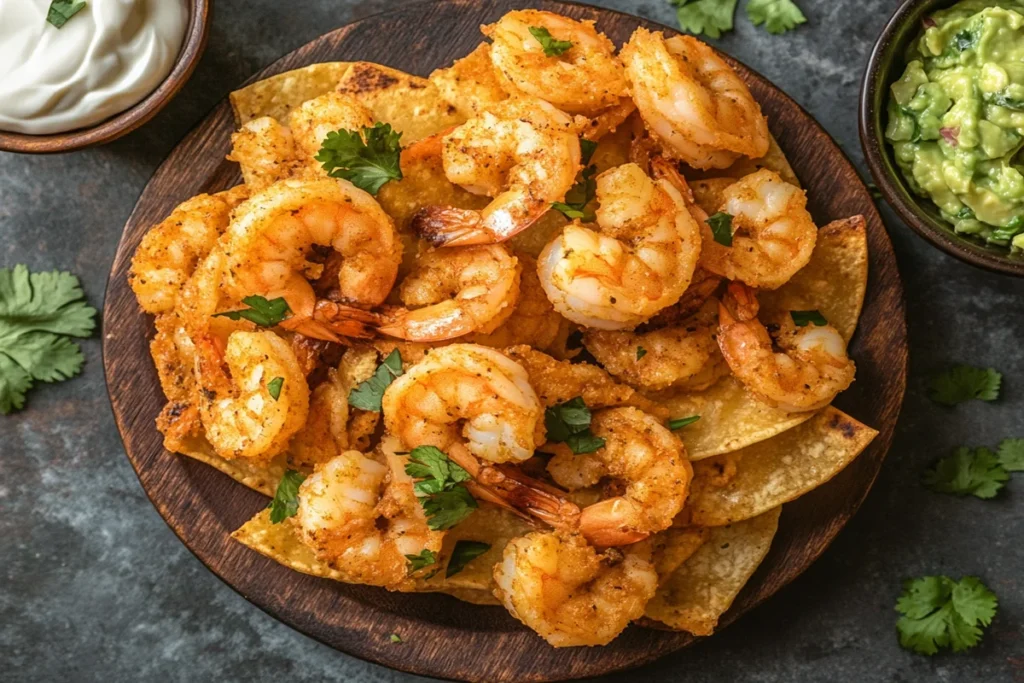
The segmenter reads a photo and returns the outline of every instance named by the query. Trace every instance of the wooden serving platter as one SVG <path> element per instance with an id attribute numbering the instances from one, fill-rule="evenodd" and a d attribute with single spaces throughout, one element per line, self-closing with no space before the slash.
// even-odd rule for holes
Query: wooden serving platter
<path id="1" fill-rule="evenodd" d="M 185 199 L 201 192 L 219 191 L 241 181 L 236 165 L 225 161 L 235 124 L 226 99 L 189 133 L 154 174 L 125 226 L 108 282 L 104 313 L 104 365 L 114 413 L 128 456 L 153 504 L 186 546 L 217 575 L 260 608 L 302 632 L 347 653 L 394 668 L 423 675 L 473 681 L 535 681 L 580 678 L 638 666 L 693 643 L 690 635 L 632 626 L 608 647 L 554 650 L 499 608 L 474 606 L 442 595 L 388 593 L 381 589 L 347 585 L 298 574 L 230 540 L 230 533 L 268 503 L 265 498 L 201 463 L 166 452 L 153 422 L 164 402 L 148 350 L 153 323 L 138 307 L 126 279 L 131 258 L 145 231 Z M 870 277 L 865 308 L 850 351 L 858 366 L 857 382 L 841 396 L 838 406 L 881 433 L 856 461 L 826 485 L 785 506 L 780 527 L 769 555 L 718 626 L 722 629 L 794 579 L 820 555 L 861 504 L 876 477 L 891 440 L 906 384 L 907 346 L 903 295 L 892 247 L 866 186 L 834 140 L 796 103 L 749 67 L 735 65 L 766 113 L 770 127 L 808 191 L 810 209 L 819 225 L 854 213 L 866 215 L 870 252 Z M 626 14 L 553 0 L 448 0 L 414 5 L 362 20 L 329 33 L 290 53 L 253 77 L 252 81 L 320 61 L 373 61 L 423 76 L 470 52 L 482 39 L 478 28 L 514 8 L 535 7 L 595 21 L 599 29 L 621 45 L 638 26 L 675 33 L 670 29 Z M 403 635 L 400 647 L 389 641 L 391 632 Z"/>

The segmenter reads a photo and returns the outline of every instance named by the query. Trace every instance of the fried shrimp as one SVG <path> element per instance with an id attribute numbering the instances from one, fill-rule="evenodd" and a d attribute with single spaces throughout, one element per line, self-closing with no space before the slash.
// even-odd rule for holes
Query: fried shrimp
<path id="1" fill-rule="evenodd" d="M 635 408 L 624 407 L 601 410 L 592 417 L 591 431 L 595 436 L 604 439 L 604 445 L 593 453 L 576 455 L 564 448 L 548 462 L 548 472 L 558 484 L 570 490 L 595 486 L 606 477 L 620 481 L 625 487 L 624 494 L 600 501 L 583 509 L 579 521 L 579 531 L 592 543 L 599 546 L 619 546 L 636 542 L 668 527 L 685 503 L 693 473 L 684 445 L 659 420 Z"/>
<path id="2" fill-rule="evenodd" d="M 309 391 L 305 376 L 289 343 L 271 331 L 248 332 L 236 331 L 229 336 L 223 353 L 215 337 L 205 335 L 195 340 L 197 355 L 197 380 L 199 385 L 200 413 L 207 438 L 218 454 L 226 458 L 269 459 L 286 448 L 290 439 L 306 422 L 309 405 Z"/>
<path id="3" fill-rule="evenodd" d="M 189 437 L 197 435 L 201 431 L 196 380 L 194 375 L 195 357 L 195 348 L 177 312 L 157 315 L 155 322 L 156 333 L 150 344 L 150 352 L 156 366 L 158 377 L 164 394 L 168 401 L 157 418 L 157 428 L 164 436 L 164 445 L 170 452 L 179 452 Z"/>
<path id="4" fill-rule="evenodd" d="M 613 168 L 597 177 L 596 192 L 599 205 L 596 214 L 599 232 L 574 222 L 545 247 L 538 260 L 538 273 L 545 291 L 558 312 L 578 324 L 601 329 L 622 329 L 634 327 L 664 308 L 676 302 L 689 285 L 700 253 L 700 229 L 687 209 L 682 197 L 672 184 L 662 179 L 652 180 L 634 163 Z"/>
<path id="5" fill-rule="evenodd" d="M 806 208 L 806 197 L 804 191 L 784 181 L 774 172 L 763 169 L 740 179 L 725 190 L 720 211 L 731 215 L 732 246 L 725 246 L 714 240 L 709 224 L 702 222 L 704 234 L 701 262 L 703 268 L 733 280 L 739 280 L 753 287 L 775 289 L 784 284 L 810 260 L 817 238 L 817 228 Z"/>
<path id="6" fill-rule="evenodd" d="M 384 393 L 382 405 L 386 430 L 401 439 L 407 449 L 428 444 L 444 450 L 455 444 L 464 443 L 472 455 L 492 463 L 519 462 L 530 458 L 543 438 L 542 408 L 523 367 L 494 349 L 470 344 L 454 344 L 430 350 L 426 357 L 393 381 Z"/>
<path id="7" fill-rule="evenodd" d="M 316 246 L 331 247 L 341 258 L 337 279 L 339 296 L 343 302 L 368 307 L 379 305 L 388 295 L 397 276 L 402 247 L 392 222 L 372 196 L 342 179 L 280 181 L 255 196 L 240 207 L 225 237 L 224 251 L 226 255 L 225 291 L 235 302 L 251 295 L 285 299 L 292 314 L 281 326 L 317 338 L 338 341 L 337 333 L 348 336 L 365 335 L 364 321 L 333 315 L 330 326 L 315 319 L 317 297 L 308 279 L 318 277 L 322 266 L 309 260 Z M 336 314 L 340 304 L 325 301 Z"/>
<path id="8" fill-rule="evenodd" d="M 622 549 L 612 548 L 600 554 L 577 535 L 554 532 L 535 532 L 512 540 L 505 548 L 501 562 L 494 567 L 495 594 L 514 617 L 536 632 L 554 647 L 593 646 L 608 644 L 632 621 L 642 616 L 646 604 L 653 596 L 657 588 L 658 576 L 652 564 L 649 542 L 639 543 Z"/>
<path id="9" fill-rule="evenodd" d="M 347 581 L 401 589 L 410 582 L 407 555 L 418 555 L 424 550 L 439 552 L 444 533 L 430 530 L 421 506 L 414 493 L 412 480 L 404 471 L 404 458 L 396 454 L 395 439 L 385 439 L 381 447 L 385 464 L 355 451 L 346 451 L 319 466 L 299 487 L 297 512 L 295 522 L 300 538 L 325 562 L 345 575 Z"/>
<path id="10" fill-rule="evenodd" d="M 846 344 L 839 332 L 830 325 L 819 326 L 812 323 L 797 328 L 790 314 L 783 314 L 773 319 L 768 328 L 757 319 L 759 307 L 753 290 L 740 283 L 731 283 L 720 307 L 720 326 L 719 345 L 732 372 L 754 395 L 767 404 L 792 412 L 813 411 L 828 405 L 836 395 L 852 384 L 856 366 L 846 353 Z"/>
<path id="11" fill-rule="evenodd" d="M 247 197 L 247 187 L 240 186 L 213 195 L 201 194 L 181 204 L 165 219 L 147 232 L 134 255 L 128 279 L 140 305 L 146 312 L 156 314 L 167 313 L 173 310 L 181 290 L 199 263 L 213 248 L 228 226 L 232 210 Z"/>
<path id="12" fill-rule="evenodd" d="M 578 21 L 549 12 L 536 10 L 522 10 L 507 13 L 496 23 L 482 27 L 483 33 L 492 39 L 491 58 L 495 68 L 502 77 L 504 86 L 513 96 L 522 93 L 545 100 L 565 112 L 593 116 L 605 109 L 616 106 L 628 99 L 627 84 L 622 64 L 616 56 L 614 45 L 607 37 L 596 30 L 593 21 Z M 570 42 L 568 49 L 557 55 L 548 55 L 539 39 L 532 34 L 539 29 L 547 30 L 554 40 Z"/>
<path id="13" fill-rule="evenodd" d="M 401 308 L 387 312 L 378 331 L 391 336 L 413 341 L 438 341 L 456 338 L 475 332 L 490 333 L 509 318 L 518 302 L 521 271 L 518 261 L 505 246 L 498 244 L 454 249 L 433 249 L 419 255 L 413 270 L 401 283 L 399 297 L 405 305 L 413 308 Z"/>
<path id="14" fill-rule="evenodd" d="M 563 201 L 566 193 L 573 185 L 580 166 L 580 148 L 577 122 L 544 100 L 522 97 L 501 102 L 443 136 L 442 154 L 445 173 L 450 181 L 473 193 L 493 197 L 493 201 L 481 210 L 434 206 L 422 208 L 412 219 L 412 228 L 435 246 L 462 246 L 503 242 L 531 225 L 549 210 L 553 202 Z"/>
<path id="15" fill-rule="evenodd" d="M 320 163 L 313 158 L 317 155 L 328 133 L 341 129 L 359 132 L 362 128 L 374 126 L 374 120 L 370 110 L 350 95 L 335 92 L 331 92 L 306 102 L 291 112 L 289 116 L 289 127 L 295 143 L 297 153 L 307 166 L 323 175 Z"/>
<path id="16" fill-rule="evenodd" d="M 734 71 L 710 46 L 690 36 L 678 36 L 666 40 L 661 33 L 638 28 L 621 52 L 633 98 L 644 121 L 651 133 L 663 142 L 667 154 L 695 168 L 726 168 L 742 155 L 758 159 L 766 154 L 769 144 L 769 135 L 765 119 L 747 87 Z"/>
<path id="17" fill-rule="evenodd" d="M 671 387 L 702 390 L 718 379 L 720 375 L 716 370 L 721 364 L 721 357 L 715 335 L 717 331 L 718 303 L 717 299 L 708 299 L 697 314 L 687 319 L 662 327 L 653 327 L 640 331 L 620 331 L 588 330 L 583 337 L 583 343 L 599 363 L 612 375 L 634 386 L 652 390 L 661 390 Z"/>

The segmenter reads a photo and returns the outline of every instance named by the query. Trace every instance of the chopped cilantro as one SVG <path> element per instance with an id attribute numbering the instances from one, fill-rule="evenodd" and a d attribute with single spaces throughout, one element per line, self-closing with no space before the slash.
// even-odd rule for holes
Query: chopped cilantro
<path id="1" fill-rule="evenodd" d="M 86 7 L 87 2 L 80 0 L 52 0 L 49 7 L 47 15 L 47 22 L 59 29 L 73 16 Z"/>
<path id="2" fill-rule="evenodd" d="M 727 32 L 733 30 L 735 10 L 738 0 L 673 0 L 672 4 L 676 6 L 677 19 L 681 28 L 685 31 L 698 35 L 706 35 L 711 38 L 719 38 L 723 32 Z"/>
<path id="3" fill-rule="evenodd" d="M 372 376 L 359 384 L 351 390 L 348 399 L 349 404 L 353 407 L 372 412 L 381 412 L 382 407 L 381 403 L 384 392 L 394 379 L 403 373 L 402 359 L 399 351 L 396 347 L 377 368 Z"/>
<path id="4" fill-rule="evenodd" d="M 705 223 L 711 228 L 714 240 L 718 243 L 727 247 L 731 247 L 733 242 L 732 223 L 733 215 L 721 211 L 712 215 L 705 220 Z"/>
<path id="5" fill-rule="evenodd" d="M 423 549 L 419 554 L 406 554 L 406 556 L 409 573 L 412 573 L 433 565 L 437 562 L 437 553 L 428 549 Z"/>
<path id="6" fill-rule="evenodd" d="M 467 540 L 458 540 L 454 546 L 451 557 L 446 568 L 445 577 L 448 578 L 462 571 L 468 563 L 485 553 L 490 549 L 491 545 L 483 542 Z"/>
<path id="7" fill-rule="evenodd" d="M 945 576 L 927 576 L 904 582 L 904 589 L 896 604 L 895 610 L 902 615 L 896 624 L 901 646 L 920 654 L 933 655 L 941 648 L 950 648 L 956 653 L 976 646 L 981 641 L 982 627 L 988 627 L 996 613 L 998 605 L 997 597 L 976 577 L 964 577 L 959 582 Z"/>
<path id="8" fill-rule="evenodd" d="M 981 368 L 963 365 L 958 365 L 935 377 L 931 383 L 929 396 L 932 400 L 943 405 L 952 406 L 969 400 L 976 399 L 986 401 L 993 401 L 998 399 L 1002 377 L 1000 373 L 991 368 Z"/>
<path id="9" fill-rule="evenodd" d="M 1011 438 L 1002 440 L 998 448 L 998 459 L 1003 468 L 1009 472 L 1018 471 L 1024 471 L 1024 439 L 1018 438 Z"/>
<path id="10" fill-rule="evenodd" d="M 675 418 L 668 420 L 667 425 L 669 429 L 674 431 L 696 422 L 700 419 L 700 415 L 694 415 L 686 417 L 680 418 Z"/>
<path id="11" fill-rule="evenodd" d="M 581 158 L 581 164 L 586 167 L 590 162 L 598 146 L 598 143 L 584 138 L 580 138 Z"/>
<path id="12" fill-rule="evenodd" d="M 268 383 L 267 388 L 272 398 L 276 401 L 279 399 L 284 382 L 284 377 L 276 377 Z"/>
<path id="13" fill-rule="evenodd" d="M 213 317 L 225 317 L 236 321 L 242 319 L 250 321 L 261 327 L 272 327 L 279 324 L 289 316 L 291 312 L 286 300 L 280 297 L 270 300 L 258 295 L 245 297 L 241 302 L 249 308 L 215 314 Z"/>
<path id="14" fill-rule="evenodd" d="M 993 451 L 983 447 L 973 450 L 964 446 L 956 449 L 952 455 L 941 459 L 930 469 L 925 472 L 924 484 L 936 492 L 958 495 L 973 495 L 979 498 L 986 499 L 994 497 L 1009 479 L 1009 475 Z"/>
<path id="15" fill-rule="evenodd" d="M 759 26 L 763 24 L 765 29 L 772 34 L 782 34 L 806 22 L 806 18 L 798 6 L 791 0 L 749 0 L 746 6 L 746 13 L 748 17 L 755 26 Z"/>
<path id="16" fill-rule="evenodd" d="M 591 412 L 581 397 L 576 397 L 568 401 L 555 405 L 545 410 L 545 424 L 549 441 L 566 443 L 575 454 L 582 454 L 594 452 L 604 446 L 605 442 L 603 438 L 595 436 L 590 429 L 592 418 Z"/>
<path id="17" fill-rule="evenodd" d="M 529 31 L 534 38 L 541 44 L 545 55 L 551 57 L 560 55 L 572 48 L 573 44 L 571 41 L 559 40 L 554 39 L 546 28 L 540 27 L 529 27 Z"/>
<path id="18" fill-rule="evenodd" d="M 305 475 L 297 471 L 289 469 L 283 475 L 276 489 L 274 497 L 268 506 L 271 510 L 270 519 L 273 524 L 277 524 L 296 514 L 298 510 L 298 500 L 297 495 L 300 484 L 304 481 Z"/>
<path id="19" fill-rule="evenodd" d="M 401 133 L 395 132 L 388 123 L 378 123 L 373 127 L 363 127 L 360 132 L 342 129 L 328 133 L 322 143 L 318 154 L 314 157 L 331 177 L 342 178 L 351 182 L 357 187 L 375 195 L 385 183 L 391 180 L 401 180 L 403 176 L 400 165 L 401 148 L 400 141 Z"/>
<path id="20" fill-rule="evenodd" d="M 953 41 L 958 51 L 961 52 L 975 47 L 979 39 L 977 31 L 970 29 L 965 29 L 955 34 Z"/>
<path id="21" fill-rule="evenodd" d="M 410 462 L 405 465 L 405 473 L 418 480 L 414 485 L 415 495 L 419 498 L 428 520 L 428 527 L 434 530 L 444 530 L 449 529 L 465 519 L 479 506 L 464 484 L 472 478 L 466 470 L 448 458 L 447 454 L 432 446 L 418 446 L 409 453 Z"/>
<path id="22" fill-rule="evenodd" d="M 642 359 L 648 352 L 641 346 L 637 346 L 636 351 L 636 361 Z"/>
<path id="23" fill-rule="evenodd" d="M 570 188 L 565 197 L 565 202 L 552 202 L 552 208 L 561 212 L 569 219 L 579 219 L 585 222 L 591 222 L 595 220 L 594 211 L 586 211 L 586 206 L 596 197 L 596 181 L 594 177 L 596 173 L 596 167 L 588 166 L 582 172 L 579 180 Z"/>
<path id="24" fill-rule="evenodd" d="M 389 637 L 391 643 L 397 643 L 395 644 L 401 643 L 403 642 L 402 638 L 397 634 L 396 633 L 392 633 Z"/>
<path id="25" fill-rule="evenodd" d="M 428 527 L 433 530 L 449 530 L 464 520 L 478 507 L 478 503 L 465 486 L 461 484 L 452 488 L 421 499 L 421 504 L 427 519 Z"/>
<path id="26" fill-rule="evenodd" d="M 828 325 L 827 319 L 817 310 L 808 310 L 804 311 L 790 311 L 791 317 L 795 325 L 799 327 L 804 327 L 811 323 L 817 326 L 824 326 Z"/>
<path id="27" fill-rule="evenodd" d="M 87 337 L 93 332 L 96 310 L 83 301 L 84 294 L 76 277 L 66 272 L 52 272 L 30 273 L 25 265 L 17 265 L 12 269 L 0 268 L 0 414 L 6 414 L 24 407 L 26 393 L 36 381 L 57 382 L 73 377 L 80 372 L 84 359 L 79 346 L 67 337 Z"/>

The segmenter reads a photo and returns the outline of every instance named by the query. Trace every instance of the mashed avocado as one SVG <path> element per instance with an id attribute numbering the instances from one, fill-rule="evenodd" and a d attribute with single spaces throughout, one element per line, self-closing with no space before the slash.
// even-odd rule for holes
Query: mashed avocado
<path id="1" fill-rule="evenodd" d="M 925 32 L 909 47 L 904 75 L 891 86 L 886 137 L 892 143 L 898 163 L 911 190 L 931 199 L 957 232 L 975 235 L 992 244 L 1007 246 L 1014 252 L 1024 249 L 1024 157 L 1020 152 L 1024 142 L 1024 0 L 964 0 L 925 19 Z"/>

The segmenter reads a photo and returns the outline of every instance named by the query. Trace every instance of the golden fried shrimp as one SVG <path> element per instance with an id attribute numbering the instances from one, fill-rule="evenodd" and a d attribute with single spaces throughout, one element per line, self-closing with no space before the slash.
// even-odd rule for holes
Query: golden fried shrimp
<path id="1" fill-rule="evenodd" d="M 236 331 L 229 336 L 223 352 L 217 339 L 208 334 L 195 339 L 197 354 L 196 368 L 200 402 L 200 413 L 207 438 L 217 453 L 225 458 L 270 459 L 285 449 L 290 439 L 306 422 L 309 405 L 309 391 L 305 376 L 289 343 L 271 331 L 248 332 Z"/>
<path id="2" fill-rule="evenodd" d="M 658 577 L 651 561 L 650 542 L 637 543 L 624 549 L 612 548 L 600 554 L 577 535 L 554 532 L 534 532 L 510 541 L 503 553 L 502 561 L 494 567 L 495 594 L 514 617 L 536 632 L 554 647 L 606 645 L 634 620 L 642 616 L 646 605 L 657 589 Z"/>
<path id="3" fill-rule="evenodd" d="M 330 327 L 314 318 L 317 308 L 317 297 L 308 279 L 317 277 L 322 266 L 309 260 L 315 246 L 331 247 L 341 258 L 338 274 L 338 293 L 344 302 L 370 307 L 383 303 L 393 286 L 401 260 L 402 246 L 391 220 L 371 195 L 342 179 L 286 180 L 273 185 L 240 206 L 224 239 L 226 262 L 225 293 L 236 302 L 249 295 L 285 298 L 292 314 L 281 326 L 317 338 L 339 341 L 335 331 L 345 335 L 362 334 L 362 323 L 354 320 L 350 328 L 340 322 Z M 328 309 L 336 309 L 340 306 L 333 302 L 324 302 Z"/>
<path id="4" fill-rule="evenodd" d="M 596 191 L 599 206 L 596 212 L 598 232 L 578 223 L 569 224 L 559 236 L 547 245 L 539 257 L 538 272 L 542 285 L 557 311 L 577 324 L 603 329 L 631 329 L 678 300 L 690 283 L 700 252 L 700 230 L 677 190 L 665 179 L 652 180 L 634 163 L 613 168 L 598 176 Z"/>
<path id="5" fill-rule="evenodd" d="M 813 411 L 828 405 L 836 395 L 853 383 L 856 365 L 847 357 L 845 339 L 830 325 L 820 326 L 810 323 L 798 328 L 789 313 L 774 317 L 768 330 L 757 317 L 759 307 L 753 289 L 735 281 L 729 287 L 720 307 L 720 326 L 719 343 L 725 359 L 733 373 L 754 395 L 767 404 L 792 412 Z"/>
<path id="6" fill-rule="evenodd" d="M 593 414 L 590 431 L 606 443 L 594 453 L 576 455 L 563 448 L 548 462 L 548 471 L 556 483 L 570 490 L 596 486 L 605 476 L 618 480 L 625 485 L 624 494 L 600 501 L 583 509 L 579 521 L 579 531 L 592 543 L 599 546 L 619 546 L 636 542 L 670 526 L 686 500 L 693 471 L 681 441 L 657 419 L 635 408 L 623 407 L 602 410 Z"/>
<path id="7" fill-rule="evenodd" d="M 150 352 L 155 364 L 162 390 L 168 401 L 157 418 L 157 428 L 164 436 L 164 447 L 171 452 L 180 452 L 187 440 L 201 432 L 197 390 L 194 373 L 195 361 L 195 348 L 178 314 L 173 312 L 158 315 L 155 320 L 156 333 L 150 344 Z"/>
<path id="8" fill-rule="evenodd" d="M 769 135 L 765 119 L 747 87 L 730 66 L 708 45 L 690 36 L 678 36 L 666 40 L 661 33 L 638 28 L 621 52 L 633 98 L 647 127 L 664 145 L 665 153 L 695 168 L 727 168 L 741 155 L 758 158 L 766 154 L 769 144 Z"/>
<path id="9" fill-rule="evenodd" d="M 387 432 L 398 437 L 407 449 L 428 444 L 444 450 L 462 442 L 474 456 L 493 463 L 520 462 L 531 457 L 543 437 L 542 407 L 523 368 L 495 349 L 469 344 L 454 344 L 431 350 L 425 357 L 392 382 L 385 392 L 382 405 Z"/>
<path id="10" fill-rule="evenodd" d="M 493 40 L 490 53 L 495 68 L 502 78 L 503 86 L 514 96 L 522 93 L 545 100 L 565 112 L 593 116 L 603 110 L 629 101 L 627 84 L 622 64 L 616 56 L 614 44 L 595 29 L 593 21 L 579 21 L 549 12 L 537 10 L 510 11 L 496 23 L 482 27 L 482 32 Z M 541 42 L 532 33 L 538 29 L 546 29 L 554 40 L 571 42 L 567 50 L 556 56 L 547 55 Z"/>
<path id="11" fill-rule="evenodd" d="M 412 480 L 404 471 L 404 458 L 395 453 L 394 439 L 386 439 L 381 448 L 385 464 L 355 451 L 347 451 L 320 465 L 299 487 L 295 525 L 303 542 L 316 552 L 317 557 L 345 575 L 347 581 L 400 589 L 410 581 L 407 555 L 418 555 L 424 550 L 439 552 L 444 533 L 430 530 L 421 506 L 414 493 Z"/>
<path id="12" fill-rule="evenodd" d="M 362 128 L 374 126 L 374 120 L 371 112 L 353 96 L 337 92 L 331 92 L 305 102 L 289 114 L 289 127 L 296 146 L 296 152 L 306 165 L 323 175 L 321 164 L 313 158 L 318 154 L 328 133 L 341 129 L 359 132 Z"/>
<path id="13" fill-rule="evenodd" d="M 573 185 L 580 166 L 580 148 L 577 122 L 545 101 L 532 98 L 518 98 L 502 102 L 444 135 L 442 152 L 445 174 L 449 180 L 472 193 L 494 197 L 493 201 L 481 210 L 434 206 L 422 208 L 412 219 L 412 228 L 435 246 L 462 246 L 503 242 L 531 225 L 549 210 L 553 202 L 563 201 L 566 193 Z"/>
<path id="14" fill-rule="evenodd" d="M 817 228 L 806 208 L 806 197 L 804 191 L 784 181 L 774 172 L 763 169 L 741 179 L 726 189 L 720 211 L 730 214 L 733 235 L 731 248 L 714 240 L 710 226 L 702 222 L 704 237 L 700 263 L 705 269 L 733 280 L 739 280 L 752 287 L 775 289 L 784 284 L 810 260 L 817 238 Z"/>
<path id="15" fill-rule="evenodd" d="M 378 331 L 391 336 L 412 341 L 438 341 L 456 338 L 475 332 L 486 334 L 492 332 L 509 318 L 518 302 L 521 267 L 516 259 L 504 245 L 497 244 L 453 249 L 433 249 L 418 255 L 413 271 L 401 282 L 399 297 L 408 308 L 393 309 L 385 314 Z"/>
<path id="16" fill-rule="evenodd" d="M 457 109 L 459 114 L 467 119 L 475 117 L 490 107 L 508 98 L 508 94 L 504 89 L 492 62 L 490 44 L 483 42 L 475 50 L 465 57 L 457 60 L 449 67 L 436 70 L 430 74 L 429 79 L 439 90 L 444 99 Z"/>
<path id="17" fill-rule="evenodd" d="M 348 400 L 350 387 L 346 386 L 338 369 L 330 368 L 326 379 L 314 388 L 310 397 L 308 416 L 303 427 L 292 439 L 289 448 L 289 463 L 309 466 L 328 461 L 349 447 L 348 426 L 350 411 Z"/>
<path id="18" fill-rule="evenodd" d="M 720 374 L 713 370 L 723 366 L 716 338 L 718 311 L 718 300 L 709 298 L 697 314 L 687 319 L 662 327 L 650 327 L 642 331 L 622 331 L 588 330 L 583 337 L 584 346 L 610 374 L 631 385 L 650 390 L 662 390 L 670 387 L 702 390 L 718 379 Z"/>
<path id="19" fill-rule="evenodd" d="M 145 312 L 157 314 L 170 312 L 176 304 L 179 293 L 201 260 L 211 251 L 229 224 L 231 211 L 247 197 L 247 187 L 240 186 L 213 195 L 201 194 L 181 204 L 164 220 L 146 233 L 134 255 L 128 279 L 140 305 Z"/>

